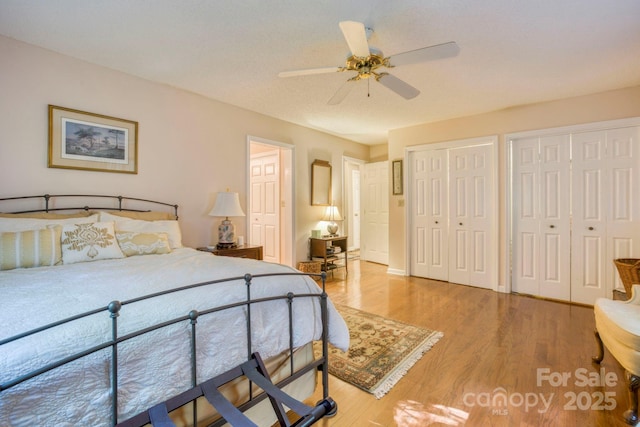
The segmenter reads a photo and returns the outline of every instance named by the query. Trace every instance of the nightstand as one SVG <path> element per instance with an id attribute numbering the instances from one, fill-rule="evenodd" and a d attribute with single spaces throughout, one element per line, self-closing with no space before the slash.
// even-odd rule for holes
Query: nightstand
<path id="1" fill-rule="evenodd" d="M 322 263 L 322 270 L 328 272 L 341 267 L 345 268 L 345 273 L 348 273 L 347 260 L 347 236 L 328 236 L 330 237 L 314 238 L 310 238 L 310 260 L 319 261 Z M 338 253 L 335 248 L 340 248 Z"/>
<path id="2" fill-rule="evenodd" d="M 210 249 L 206 247 L 200 247 L 196 250 L 213 253 L 214 255 L 223 256 L 246 258 L 249 258 L 257 260 L 263 260 L 263 246 L 258 246 L 242 245 L 234 248 L 222 249 L 215 249 L 217 248 Z"/>

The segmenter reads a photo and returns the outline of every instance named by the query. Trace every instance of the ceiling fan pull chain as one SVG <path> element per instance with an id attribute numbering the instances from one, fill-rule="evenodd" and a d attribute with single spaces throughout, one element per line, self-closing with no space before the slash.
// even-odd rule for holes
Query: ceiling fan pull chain
<path id="1" fill-rule="evenodd" d="M 368 85 L 367 92 L 367 97 L 370 97 L 370 79 L 367 79 L 367 87 Z"/>

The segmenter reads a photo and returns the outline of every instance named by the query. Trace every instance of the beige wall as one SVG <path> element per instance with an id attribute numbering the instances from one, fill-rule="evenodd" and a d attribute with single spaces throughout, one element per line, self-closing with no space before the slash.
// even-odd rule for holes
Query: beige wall
<path id="1" fill-rule="evenodd" d="M 451 141 L 483 136 L 499 135 L 499 168 L 500 210 L 499 214 L 500 234 L 500 285 L 504 285 L 505 281 L 504 273 L 507 260 L 504 238 L 506 232 L 504 187 L 506 171 L 505 148 L 505 135 L 510 133 L 626 118 L 640 117 L 640 86 L 630 88 L 536 104 L 520 106 L 485 114 L 460 118 L 391 131 L 389 135 L 389 159 L 404 158 L 406 147 L 437 142 Z M 406 272 L 406 253 L 405 216 L 404 203 L 405 196 L 391 196 L 390 201 L 390 230 L 389 271 Z"/>
<path id="2" fill-rule="evenodd" d="M 169 87 L 94 65 L 7 38 L 0 37 L 0 172 L 0 197 L 52 193 L 79 193 L 112 194 L 155 199 L 179 204 L 185 246 L 200 246 L 215 242 L 213 231 L 220 219 L 207 216 L 217 192 L 229 189 L 240 193 L 241 203 L 246 207 L 246 183 L 247 135 L 295 145 L 296 201 L 295 260 L 306 259 L 309 230 L 316 228 L 323 208 L 310 206 L 310 163 L 316 158 L 330 161 L 333 165 L 333 198 L 341 204 L 342 155 L 368 160 L 368 147 Z M 135 175 L 47 168 L 48 127 L 47 104 L 55 105 L 137 121 L 139 125 L 139 172 Z M 237 234 L 245 234 L 246 224 L 244 218 L 236 218 Z"/>
<path id="3" fill-rule="evenodd" d="M 370 146 L 370 162 L 376 162 L 385 161 L 389 160 L 388 148 L 389 148 L 388 144 L 384 143 L 386 144 L 381 144 Z"/>

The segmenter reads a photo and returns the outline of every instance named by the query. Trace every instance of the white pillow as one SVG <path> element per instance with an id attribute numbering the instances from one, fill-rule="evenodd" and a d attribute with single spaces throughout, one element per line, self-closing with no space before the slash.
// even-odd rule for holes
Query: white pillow
<path id="1" fill-rule="evenodd" d="M 63 225 L 61 238 L 62 256 L 63 264 L 71 264 L 75 263 L 125 257 L 119 245 L 115 235 L 114 222 L 97 222 L 95 223 L 71 224 Z"/>
<path id="2" fill-rule="evenodd" d="M 58 225 L 75 224 L 96 222 L 100 219 L 98 214 L 94 214 L 87 217 L 60 219 L 44 219 L 22 218 L 10 218 L 0 217 L 0 232 L 16 232 L 34 230 L 43 229 L 51 225 Z"/>
<path id="3" fill-rule="evenodd" d="M 100 212 L 100 221 L 114 221 L 116 231 L 122 231 L 144 233 L 167 233 L 171 249 L 182 248 L 182 239 L 180 227 L 177 220 L 162 220 L 148 221 L 131 219 L 110 214 L 106 212 Z"/>

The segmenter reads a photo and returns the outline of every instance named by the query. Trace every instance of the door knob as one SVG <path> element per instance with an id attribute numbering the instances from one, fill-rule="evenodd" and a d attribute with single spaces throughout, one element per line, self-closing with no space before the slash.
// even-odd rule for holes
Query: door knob
<path id="1" fill-rule="evenodd" d="M 555 226 L 554 225 L 550 225 L 550 228 L 555 228 Z"/>
<path id="2" fill-rule="evenodd" d="M 440 222 L 436 221 L 435 220 L 435 224 L 438 224 Z"/>
<path id="3" fill-rule="evenodd" d="M 591 231 L 594 230 L 594 227 L 589 227 L 587 228 Z"/>
<path id="4" fill-rule="evenodd" d="M 463 224 L 464 223 L 460 222 L 459 225 L 462 226 Z"/>

